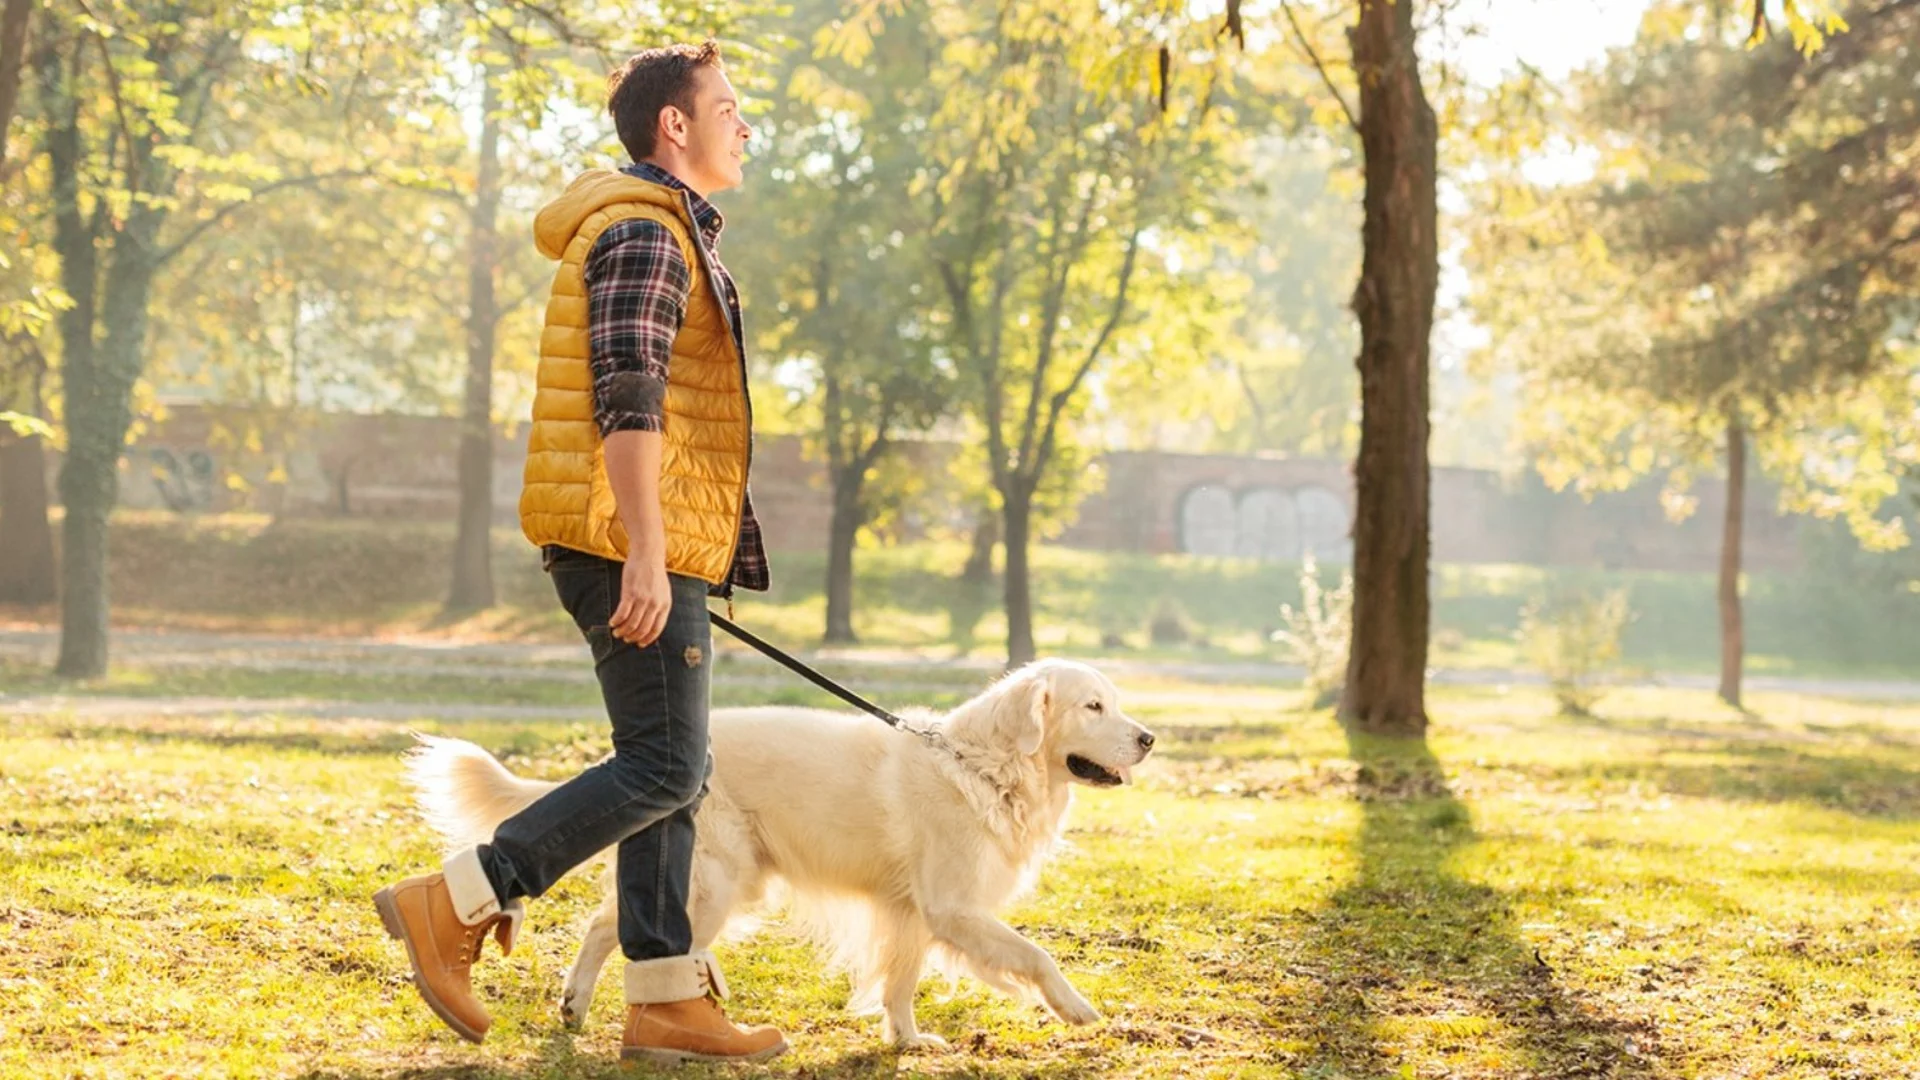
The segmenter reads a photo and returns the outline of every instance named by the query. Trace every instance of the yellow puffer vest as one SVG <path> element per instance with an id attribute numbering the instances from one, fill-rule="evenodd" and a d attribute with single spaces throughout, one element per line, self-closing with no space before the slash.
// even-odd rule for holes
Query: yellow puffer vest
<path id="1" fill-rule="evenodd" d="M 541 254 L 560 260 L 546 310 L 520 510 L 523 533 L 535 545 L 553 544 L 624 561 L 629 544 L 606 475 L 602 442 L 594 416 L 584 261 L 603 230 L 619 221 L 640 216 L 663 224 L 679 242 L 693 278 L 684 323 L 673 344 L 664 407 L 664 440 L 660 491 L 665 524 L 668 570 L 720 585 L 728 580 L 739 536 L 750 460 L 751 418 L 743 360 L 735 344 L 724 299 L 714 287 L 704 246 L 695 242 L 691 207 L 681 192 L 619 173 L 596 169 L 580 176 L 535 218 L 535 238 Z"/>

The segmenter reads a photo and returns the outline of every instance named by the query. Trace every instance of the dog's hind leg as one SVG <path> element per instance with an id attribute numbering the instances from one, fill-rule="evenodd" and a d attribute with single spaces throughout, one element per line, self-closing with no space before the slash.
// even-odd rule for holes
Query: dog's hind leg
<path id="1" fill-rule="evenodd" d="M 877 911 L 875 925 L 879 938 L 874 956 L 877 968 L 868 975 L 880 982 L 884 1039 L 902 1049 L 947 1049 L 948 1043 L 938 1035 L 918 1032 L 914 1014 L 914 999 L 932 938 L 923 921 L 914 912 L 902 910 Z"/>
<path id="2" fill-rule="evenodd" d="M 597 979 L 608 958 L 618 946 L 618 917 L 617 894 L 609 886 L 602 903 L 591 918 L 584 934 L 579 953 L 565 977 L 560 1009 L 563 1022 L 569 1029 L 578 1030 L 583 1024 L 588 1012 Z"/>
<path id="3" fill-rule="evenodd" d="M 1010 982 L 1035 990 L 1055 1015 L 1069 1024 L 1087 1024 L 1099 1019 L 1099 1012 L 1067 982 L 1049 953 L 998 920 L 984 914 L 960 912 L 928 912 L 927 921 L 935 941 L 952 950 L 978 977 L 992 985 L 1004 987 Z"/>
<path id="4" fill-rule="evenodd" d="M 708 949 L 720 935 L 739 896 L 740 889 L 723 860 L 697 851 L 693 864 L 688 914 L 692 933 L 692 948 L 697 951 Z"/>

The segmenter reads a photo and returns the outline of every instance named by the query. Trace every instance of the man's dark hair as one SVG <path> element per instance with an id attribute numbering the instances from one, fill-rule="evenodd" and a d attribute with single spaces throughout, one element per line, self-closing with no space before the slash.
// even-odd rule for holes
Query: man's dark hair
<path id="1" fill-rule="evenodd" d="M 608 107 L 620 140 L 634 161 L 645 160 L 655 152 L 660 110 L 671 105 L 692 117 L 696 72 L 702 65 L 724 70 L 718 44 L 710 40 L 700 44 L 676 44 L 638 52 L 610 74 Z"/>

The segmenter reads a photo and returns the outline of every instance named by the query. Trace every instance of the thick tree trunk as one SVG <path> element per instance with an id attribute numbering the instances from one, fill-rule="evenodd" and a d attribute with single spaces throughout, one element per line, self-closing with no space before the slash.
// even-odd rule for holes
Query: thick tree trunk
<path id="1" fill-rule="evenodd" d="M 157 268 L 153 242 L 159 228 L 156 215 L 136 211 L 123 232 L 116 234 L 101 300 L 105 331 L 95 362 L 76 368 L 69 358 L 64 386 L 69 449 L 59 478 L 65 512 L 61 558 L 62 634 L 56 672 L 68 677 L 97 677 L 107 672 L 109 615 L 107 550 L 108 518 L 117 500 L 117 471 L 131 419 L 131 393 L 143 365 L 152 281 Z"/>
<path id="2" fill-rule="evenodd" d="M 490 556 L 490 540 L 493 510 L 493 432 L 491 420 L 491 382 L 498 312 L 494 278 L 498 258 L 497 221 L 500 202 L 499 95 L 495 76 L 483 66 L 481 72 L 485 84 L 476 197 L 470 215 L 469 312 L 467 322 L 468 363 L 458 464 L 459 486 L 458 530 L 453 553 L 452 579 L 446 607 L 450 614 L 467 613 L 491 607 L 495 599 Z"/>
<path id="3" fill-rule="evenodd" d="M 11 121 L 15 114 L 24 65 L 25 47 L 30 16 L 35 5 L 34 0 L 5 0 L 4 12 L 0 14 L 0 178 L 7 176 L 8 137 Z"/>
<path id="4" fill-rule="evenodd" d="M 1718 597 L 1721 632 L 1721 667 L 1718 693 L 1722 700 L 1736 708 L 1742 708 L 1741 690 L 1744 646 L 1743 616 L 1740 587 L 1746 482 L 1746 433 L 1738 415 L 1729 419 L 1727 430 L 1727 480 Z"/>
<path id="5" fill-rule="evenodd" d="M 48 604 L 57 598 L 56 570 L 49 512 L 44 439 L 39 435 L 16 436 L 0 429 L 0 603 Z M 15 404 L 25 414 L 38 416 L 43 412 L 37 372 L 22 379 L 26 391 Z"/>
<path id="6" fill-rule="evenodd" d="M 989 506 L 980 511 L 972 536 L 970 550 L 960 576 L 962 582 L 969 585 L 978 586 L 987 584 L 991 580 L 993 551 L 999 542 L 999 518 Z"/>
<path id="7" fill-rule="evenodd" d="M 1036 652 L 1033 636 L 1029 552 L 1031 537 L 1031 497 L 1016 481 L 1013 492 L 1004 492 L 1003 525 L 1005 558 L 1004 603 L 1008 634 L 1008 665 L 1011 669 L 1035 660 Z"/>
<path id="8" fill-rule="evenodd" d="M 856 465 L 834 469 L 833 505 L 830 525 L 826 588 L 827 604 L 824 642 L 831 644 L 850 644 L 858 641 L 850 622 L 853 606 L 853 554 L 857 535 L 865 520 L 861 499 L 865 475 Z"/>
<path id="9" fill-rule="evenodd" d="M 1360 76 L 1360 132 L 1365 158 L 1363 269 L 1352 303 L 1363 332 L 1358 360 L 1363 404 L 1353 532 L 1355 591 L 1350 658 L 1340 714 L 1347 723 L 1365 731 L 1417 735 L 1425 732 L 1424 686 L 1429 624 L 1429 343 L 1437 283 L 1436 123 L 1418 76 L 1411 0 L 1362 0 L 1357 25 L 1349 31 L 1355 70 Z"/>

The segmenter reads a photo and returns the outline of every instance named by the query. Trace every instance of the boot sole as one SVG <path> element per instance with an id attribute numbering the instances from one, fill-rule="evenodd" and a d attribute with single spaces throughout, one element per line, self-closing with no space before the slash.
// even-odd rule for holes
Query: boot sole
<path id="1" fill-rule="evenodd" d="M 475 1030 L 457 1018 L 429 988 L 420 971 L 420 963 L 411 940 L 400 917 L 392 890 L 390 886 L 374 893 L 373 900 L 388 935 L 402 943 L 406 949 L 411 971 L 411 981 L 422 998 L 439 1019 L 462 1038 L 476 1044 L 483 1043 L 485 1032 Z"/>
<path id="2" fill-rule="evenodd" d="M 737 1055 L 719 1055 L 661 1048 L 623 1047 L 620 1054 L 621 1061 L 641 1061 L 664 1065 L 676 1065 L 692 1062 L 723 1063 L 732 1062 L 756 1062 L 768 1060 L 786 1052 L 790 1047 L 783 1041 L 775 1045 L 751 1054 Z"/>

